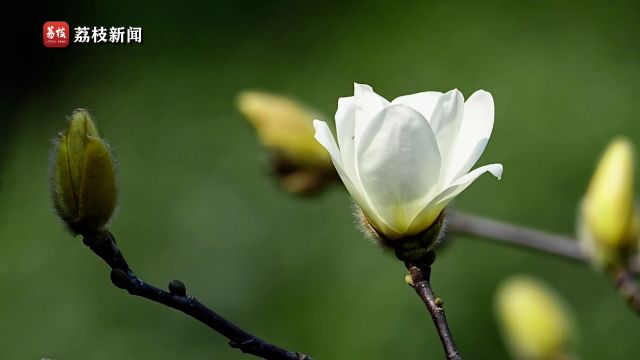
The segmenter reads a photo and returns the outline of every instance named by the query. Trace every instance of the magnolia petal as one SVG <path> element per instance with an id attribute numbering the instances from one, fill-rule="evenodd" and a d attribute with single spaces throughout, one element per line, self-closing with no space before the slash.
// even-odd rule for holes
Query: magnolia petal
<path id="1" fill-rule="evenodd" d="M 356 144 L 360 141 L 361 135 L 375 115 L 389 105 L 389 102 L 381 96 L 375 93 L 369 85 L 354 83 L 355 113 L 355 124 L 354 133 L 355 137 L 354 140 Z"/>
<path id="2" fill-rule="evenodd" d="M 430 192 L 438 182 L 441 160 L 435 136 L 427 120 L 417 111 L 405 105 L 397 104 L 388 107 L 376 115 L 362 135 L 362 139 L 356 147 L 357 167 L 363 188 L 377 213 L 398 231 L 404 232 L 415 216 L 425 205 L 429 198 Z"/>
<path id="3" fill-rule="evenodd" d="M 448 172 L 449 176 L 445 180 L 445 182 L 450 182 L 465 174 L 473 167 L 484 151 L 492 132 L 494 121 L 494 104 L 493 99 L 490 93 L 483 90 L 479 90 L 472 94 L 466 102 L 464 108 L 464 118 L 459 132 L 454 144 L 455 151 L 451 160 L 451 171 Z"/>
<path id="4" fill-rule="evenodd" d="M 339 150 L 334 138 L 328 126 L 325 122 L 318 120 L 314 120 L 313 125 L 316 131 L 315 136 L 316 140 L 324 147 L 325 147 L 331 156 L 335 168 L 337 172 L 351 196 L 360 207 L 371 222 L 374 222 L 377 229 L 386 235 L 391 234 L 390 236 L 399 236 L 399 233 L 385 221 L 383 220 L 371 205 L 371 203 L 366 194 L 361 187 L 360 183 L 354 179 L 350 178 L 348 174 L 345 170 L 342 163 Z"/>
<path id="5" fill-rule="evenodd" d="M 336 128 L 339 148 L 341 156 L 342 164 L 349 177 L 353 179 L 355 178 L 355 146 L 354 141 L 355 119 L 355 96 L 347 97 L 339 98 L 338 103 L 338 108 L 335 115 Z"/>
<path id="6" fill-rule="evenodd" d="M 443 203 L 445 207 L 450 201 L 464 190 L 475 181 L 478 177 L 486 172 L 490 172 L 495 177 L 499 180 L 502 176 L 503 168 L 502 164 L 491 164 L 477 168 L 461 177 L 452 184 L 433 199 L 432 204 L 436 204 Z"/>
<path id="7" fill-rule="evenodd" d="M 456 139 L 463 123 L 464 105 L 464 98 L 461 92 L 455 89 L 446 93 L 439 98 L 436 104 L 430 123 L 436 135 L 442 160 L 442 167 L 440 175 L 441 184 L 446 187 L 450 182 L 448 177 L 452 170 L 453 165 L 452 161 L 457 150 L 457 146 Z"/>
<path id="8" fill-rule="evenodd" d="M 324 147 L 325 147 L 331 156 L 332 161 L 339 175 L 352 197 L 358 202 L 363 198 L 362 190 L 355 186 L 352 180 L 344 170 L 339 149 L 331 132 L 328 126 L 325 122 L 318 120 L 314 120 L 313 125 L 316 131 L 315 134 L 315 139 Z"/>
<path id="9" fill-rule="evenodd" d="M 490 164 L 478 168 L 465 175 L 460 178 L 431 201 L 415 218 L 408 229 L 408 233 L 413 234 L 423 231 L 430 226 L 438 217 L 446 205 L 476 180 L 478 177 L 486 172 L 489 172 L 500 180 L 502 173 L 504 167 L 500 164 Z"/>
<path id="10" fill-rule="evenodd" d="M 108 148 L 106 144 L 101 138 L 92 136 L 87 136 L 84 154 L 84 167 L 82 171 L 81 181 L 78 193 L 78 212 L 81 219 L 82 227 L 86 228 L 90 225 L 90 229 L 101 229 L 110 219 L 115 209 L 117 200 L 114 167 L 112 159 Z"/>
<path id="11" fill-rule="evenodd" d="M 382 220 L 372 207 L 367 195 L 362 186 L 356 165 L 355 142 L 354 138 L 356 109 L 356 96 L 346 97 L 338 99 L 338 109 L 335 116 L 340 155 L 342 163 L 342 168 L 352 183 L 352 186 L 359 190 L 360 196 L 352 195 L 363 211 L 368 214 L 368 218 L 376 218 L 380 228 L 384 227 L 386 232 L 397 232 Z"/>
<path id="12" fill-rule="evenodd" d="M 437 103 L 438 99 L 442 96 L 442 92 L 428 91 L 429 92 L 424 92 L 413 94 L 398 97 L 391 102 L 393 104 L 403 104 L 408 106 L 421 113 L 421 115 L 431 123 L 432 115 Z"/>
<path id="13" fill-rule="evenodd" d="M 315 131 L 314 137 L 329 153 L 335 165 L 339 165 L 342 169 L 342 164 L 340 160 L 340 153 L 339 149 L 331 132 L 327 124 L 323 121 L 318 120 L 314 118 L 313 124 Z"/>
<path id="14" fill-rule="evenodd" d="M 56 209 L 62 218 L 68 223 L 72 222 L 77 220 L 79 214 L 78 209 L 77 193 L 73 186 L 72 180 L 71 169 L 68 155 L 67 144 L 67 135 L 61 135 L 57 144 L 57 152 L 55 160 L 55 178 L 54 185 L 56 186 L 55 191 L 55 203 Z"/>
<path id="15" fill-rule="evenodd" d="M 444 208 L 444 206 L 434 206 L 428 205 L 414 218 L 407 230 L 405 234 L 413 235 L 424 231 L 430 227 L 436 220 Z"/>

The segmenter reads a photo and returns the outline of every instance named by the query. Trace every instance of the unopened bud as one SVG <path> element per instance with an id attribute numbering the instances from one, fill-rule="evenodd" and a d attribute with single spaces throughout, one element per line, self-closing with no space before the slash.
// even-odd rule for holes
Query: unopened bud
<path id="1" fill-rule="evenodd" d="M 117 198 L 115 180 L 114 164 L 108 144 L 101 138 L 87 111 L 79 108 L 70 117 L 67 130 L 60 134 L 55 143 L 52 156 L 51 187 L 54 206 L 58 214 L 73 233 L 86 234 L 102 231 L 114 213 Z"/>
<path id="2" fill-rule="evenodd" d="M 628 256 L 636 245 L 637 239 L 637 228 L 635 216 L 634 179 L 634 152 L 633 145 L 627 140 L 623 138 L 617 138 L 609 144 L 597 167 L 581 206 L 581 212 L 578 227 L 579 237 L 583 240 L 596 262 L 602 265 L 617 265 L 621 262 L 625 262 Z"/>
<path id="3" fill-rule="evenodd" d="M 498 290 L 496 300 L 496 308 L 498 320 L 505 340 L 514 358 L 522 360 L 557 360 L 569 358 L 569 346 L 573 336 L 572 332 L 573 328 L 568 309 L 562 300 L 546 285 L 535 279 L 523 276 L 516 276 L 507 280 Z"/>
<path id="4" fill-rule="evenodd" d="M 329 154 L 314 138 L 313 114 L 289 98 L 256 91 L 245 91 L 238 96 L 237 103 L 238 109 L 253 126 L 256 130 L 262 145 L 271 151 L 271 165 L 281 184 L 286 190 L 295 193 L 312 193 L 322 188 L 336 178 L 335 172 Z"/>

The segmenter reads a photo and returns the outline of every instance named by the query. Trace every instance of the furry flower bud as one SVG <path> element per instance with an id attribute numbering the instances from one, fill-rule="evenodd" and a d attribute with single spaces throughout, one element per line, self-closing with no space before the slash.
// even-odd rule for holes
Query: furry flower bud
<path id="1" fill-rule="evenodd" d="M 329 155 L 314 139 L 314 129 L 312 123 L 313 115 L 307 110 L 289 98 L 257 91 L 246 91 L 239 94 L 237 101 L 238 109 L 255 129 L 262 144 L 271 151 L 273 170 L 278 177 L 282 186 L 289 192 L 305 194 L 312 193 L 322 188 L 336 177 Z"/>
<path id="2" fill-rule="evenodd" d="M 573 336 L 572 332 L 573 328 L 568 309 L 564 303 L 548 286 L 533 278 L 522 276 L 516 276 L 507 280 L 499 289 L 496 298 L 496 311 L 505 341 L 512 353 L 513 358 L 523 360 L 553 360 L 568 359 L 569 345 Z"/>
<path id="3" fill-rule="evenodd" d="M 591 252 L 595 261 L 603 265 L 613 265 L 626 260 L 627 256 L 634 248 L 637 238 L 637 226 L 635 217 L 634 178 L 634 151 L 633 146 L 627 139 L 619 138 L 611 142 L 599 162 L 581 206 L 579 220 L 579 229 L 580 237 Z"/>
<path id="4" fill-rule="evenodd" d="M 108 145 L 100 136 L 88 112 L 82 108 L 73 112 L 69 120 L 67 130 L 61 133 L 55 141 L 52 153 L 51 174 L 51 189 L 54 206 L 58 214 L 72 232 L 78 234 L 85 234 L 102 231 L 114 213 L 117 199 L 115 180 L 114 162 Z"/>

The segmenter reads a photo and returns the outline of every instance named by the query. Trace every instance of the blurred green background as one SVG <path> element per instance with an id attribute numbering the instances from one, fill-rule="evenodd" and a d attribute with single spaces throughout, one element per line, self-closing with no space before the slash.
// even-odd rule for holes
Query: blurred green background
<path id="1" fill-rule="evenodd" d="M 3 100 L 0 155 L 0 352 L 5 359 L 248 359 L 226 345 L 226 340 L 184 315 L 126 294 L 110 285 L 107 267 L 64 228 L 51 209 L 47 176 L 50 139 L 65 126 L 65 117 L 78 107 L 88 107 L 119 158 L 120 207 L 112 229 L 134 269 L 149 282 L 162 286 L 174 277 L 184 280 L 193 295 L 240 325 L 276 343 L 324 359 L 442 359 L 441 346 L 424 308 L 404 282 L 402 265 L 361 237 L 354 227 L 348 195 L 337 185 L 313 200 L 285 194 L 269 176 L 264 154 L 252 129 L 234 109 L 234 96 L 243 89 L 259 89 L 290 95 L 322 111 L 331 122 L 337 97 L 351 95 L 353 81 L 368 83 L 387 98 L 425 90 L 461 89 L 466 96 L 481 88 L 492 92 L 497 106 L 493 137 L 479 164 L 502 162 L 505 169 L 501 182 L 486 175 L 456 200 L 457 208 L 534 227 L 567 234 L 574 232 L 575 210 L 599 155 L 613 135 L 623 134 L 640 145 L 637 96 L 640 91 L 639 3 L 635 2 L 564 1 L 414 2 L 364 1 L 360 2 L 228 1 L 205 2 L 95 3 L 23 5 L 24 21 L 11 55 Z M 471 359 L 508 359 L 494 320 L 492 300 L 497 285 L 511 273 L 526 273 L 545 278 L 572 306 L 580 334 L 576 349 L 581 359 L 627 359 L 637 357 L 640 323 L 605 278 L 586 266 L 466 237 L 454 237 L 435 263 L 433 285 L 446 304 L 450 324 L 462 354 Z M 72 26 L 143 26 L 144 45 L 72 45 L 66 49 L 45 49 L 40 39 L 44 21 L 65 20 Z"/>

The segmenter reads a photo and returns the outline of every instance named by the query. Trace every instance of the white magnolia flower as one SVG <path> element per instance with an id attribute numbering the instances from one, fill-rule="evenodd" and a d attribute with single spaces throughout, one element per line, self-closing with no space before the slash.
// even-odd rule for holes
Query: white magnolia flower
<path id="1" fill-rule="evenodd" d="M 491 134 L 494 118 L 494 106 L 491 94 L 481 90 L 474 93 L 465 103 L 463 95 L 456 89 L 443 94 L 439 92 L 423 92 L 399 97 L 390 102 L 376 94 L 369 85 L 354 84 L 354 96 L 339 99 L 335 117 L 338 143 L 334 139 L 326 123 L 314 119 L 315 137 L 330 153 L 334 165 L 349 192 L 361 209 L 369 222 L 381 235 L 390 240 L 397 239 L 424 231 L 437 219 L 444 207 L 481 175 L 488 171 L 499 179 L 503 169 L 501 164 L 486 165 L 469 172 L 483 152 Z"/>

